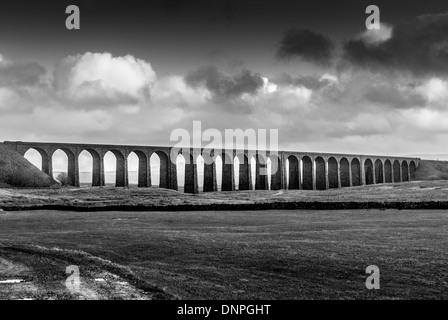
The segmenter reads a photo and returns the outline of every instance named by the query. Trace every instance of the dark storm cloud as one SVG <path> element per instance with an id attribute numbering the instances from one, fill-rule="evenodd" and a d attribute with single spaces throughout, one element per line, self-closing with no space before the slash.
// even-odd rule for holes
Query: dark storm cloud
<path id="1" fill-rule="evenodd" d="M 45 68 L 40 65 L 36 63 L 21 64 L 17 63 L 8 63 L 10 62 L 2 63 L 0 61 L 0 86 L 31 86 L 36 84 L 40 82 L 41 78 L 46 72 Z"/>
<path id="2" fill-rule="evenodd" d="M 198 69 L 198 70 L 190 72 L 184 78 L 185 82 L 192 87 L 197 87 L 204 86 L 219 99 L 230 99 L 238 97 L 245 93 L 250 94 L 254 94 L 257 90 L 263 86 L 263 80 L 260 75 L 244 69 L 238 74 L 231 76 L 226 75 L 221 72 L 214 66 L 206 66 Z"/>
<path id="3" fill-rule="evenodd" d="M 427 103 L 427 99 L 421 95 L 417 93 L 410 88 L 410 90 L 400 90 L 391 84 L 389 85 L 383 85 L 375 86 L 369 89 L 365 92 L 364 97 L 366 100 L 371 102 L 402 109 L 407 109 L 417 107 L 424 107 Z"/>
<path id="4" fill-rule="evenodd" d="M 322 65 L 329 65 L 333 56 L 334 48 L 333 42 L 325 36 L 319 33 L 305 29 L 289 29 L 284 35 L 280 43 L 276 54 L 279 59 L 284 60 L 288 60 L 292 58 L 300 58 L 307 61 Z"/>
<path id="5" fill-rule="evenodd" d="M 383 42 L 376 45 L 371 45 L 367 44 L 361 39 L 348 41 L 344 46 L 345 59 L 354 65 L 364 68 L 373 69 L 378 68 L 382 69 L 408 71 L 416 75 L 448 75 L 448 13 L 439 14 L 425 15 L 414 18 L 401 23 L 395 26 L 391 38 Z"/>
<path id="6" fill-rule="evenodd" d="M 243 67 L 244 63 L 243 59 L 238 59 L 231 56 L 224 51 L 223 50 L 213 49 L 207 55 L 208 61 L 209 59 L 210 64 L 228 69 L 234 70 L 235 69 L 240 69 Z"/>

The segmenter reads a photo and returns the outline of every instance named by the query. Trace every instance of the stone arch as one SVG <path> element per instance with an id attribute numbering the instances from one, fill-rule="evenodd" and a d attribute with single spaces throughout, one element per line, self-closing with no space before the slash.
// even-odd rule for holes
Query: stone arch
<path id="1" fill-rule="evenodd" d="M 405 182 L 409 181 L 409 173 L 408 168 L 409 170 L 408 164 L 406 160 L 403 160 L 401 165 L 402 173 L 402 181 Z"/>
<path id="2" fill-rule="evenodd" d="M 169 161 L 170 161 L 168 156 L 165 152 L 161 151 L 154 151 L 151 155 L 150 160 L 151 166 L 155 165 L 158 159 L 159 163 L 159 173 L 158 184 L 159 188 L 168 188 L 169 186 L 169 165 L 170 165 Z M 157 180 L 158 179 L 151 181 L 155 184 Z"/>
<path id="3" fill-rule="evenodd" d="M 67 157 L 67 175 L 68 179 L 67 183 L 72 186 L 77 186 L 79 182 L 76 178 L 78 167 L 77 169 L 75 156 L 74 154 L 70 149 L 66 148 L 58 148 L 57 150 L 53 151 L 51 155 L 52 167 L 54 167 L 53 164 L 53 158 L 55 153 L 59 151 L 62 151 Z"/>
<path id="4" fill-rule="evenodd" d="M 410 181 L 415 181 L 416 179 L 416 165 L 414 161 L 410 161 Z"/>
<path id="5" fill-rule="evenodd" d="M 385 183 L 391 183 L 393 182 L 392 169 L 392 165 L 390 160 L 388 159 L 386 159 L 384 165 L 385 179 Z"/>
<path id="6" fill-rule="evenodd" d="M 105 155 L 109 152 L 110 152 L 115 156 L 116 160 L 115 181 L 115 186 L 118 187 L 126 187 L 127 185 L 127 181 L 126 177 L 127 175 L 126 160 L 127 160 L 124 155 L 120 150 L 115 149 L 111 149 L 106 151 Z"/>
<path id="7" fill-rule="evenodd" d="M 358 158 L 353 158 L 351 162 L 352 183 L 352 186 L 359 186 L 362 184 L 361 177 L 361 167 L 360 162 Z"/>
<path id="8" fill-rule="evenodd" d="M 32 148 L 27 148 L 23 154 L 24 157 L 27 158 L 27 153 L 31 151 L 32 152 L 36 152 L 40 154 L 41 162 L 40 169 L 39 166 L 35 166 L 37 167 L 46 174 L 52 177 L 52 168 L 49 154 L 43 149 L 38 147 L 34 147 Z"/>
<path id="9" fill-rule="evenodd" d="M 329 183 L 328 181 L 329 187 L 330 188 L 338 188 L 339 186 L 338 166 L 338 162 L 337 161 L 334 157 L 330 157 L 328 160 L 328 177 Z"/>
<path id="10" fill-rule="evenodd" d="M 300 187 L 300 175 L 299 164 L 299 160 L 296 156 L 292 155 L 291 155 L 287 158 L 288 164 L 288 176 L 289 178 L 288 189 L 294 190 L 295 189 L 299 189 Z"/>
<path id="11" fill-rule="evenodd" d="M 302 159 L 302 172 L 303 181 L 302 185 L 304 190 L 313 190 L 313 162 L 309 156 L 304 156 Z"/>
<path id="12" fill-rule="evenodd" d="M 383 164 L 381 160 L 379 159 L 377 159 L 374 164 L 375 166 L 375 183 L 384 183 L 383 176 Z"/>
<path id="13" fill-rule="evenodd" d="M 341 187 L 350 187 L 350 167 L 348 159 L 344 157 L 340 161 L 340 173 L 341 183 Z"/>
<path id="14" fill-rule="evenodd" d="M 104 185 L 104 174 L 102 164 L 102 160 L 100 156 L 100 153 L 93 149 L 84 149 L 79 153 L 78 158 L 79 158 L 84 151 L 88 153 L 89 153 L 92 158 L 92 185 L 93 187 L 102 186 Z"/>
<path id="15" fill-rule="evenodd" d="M 398 183 L 396 182 L 401 182 L 401 168 L 400 164 L 398 160 L 395 160 L 393 163 L 393 182 Z"/>
<path id="16" fill-rule="evenodd" d="M 149 162 L 147 156 L 143 151 L 138 150 L 134 150 L 128 155 L 128 159 L 133 152 L 138 158 L 138 187 L 150 187 L 151 185 L 150 177 L 150 172 L 148 164 Z"/>

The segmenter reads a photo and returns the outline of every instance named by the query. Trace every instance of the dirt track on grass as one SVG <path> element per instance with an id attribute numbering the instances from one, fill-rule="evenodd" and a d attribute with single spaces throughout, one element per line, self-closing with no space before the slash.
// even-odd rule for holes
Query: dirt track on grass
<path id="1" fill-rule="evenodd" d="M 149 300 L 158 299 L 173 299 L 173 296 L 156 287 L 149 284 L 135 276 L 129 269 L 112 262 L 93 256 L 81 251 L 55 248 L 46 248 L 35 245 L 33 246 L 0 246 L 0 299 L 45 300 L 49 299 L 66 300 L 78 299 L 82 300 L 127 299 Z M 66 286 L 66 281 L 71 274 L 66 272 L 66 268 L 73 265 L 78 267 L 80 271 L 80 284 L 78 288 L 71 281 Z"/>

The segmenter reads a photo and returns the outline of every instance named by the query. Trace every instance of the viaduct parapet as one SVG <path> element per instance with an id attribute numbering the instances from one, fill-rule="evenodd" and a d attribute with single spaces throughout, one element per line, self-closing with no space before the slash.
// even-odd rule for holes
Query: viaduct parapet
<path id="1" fill-rule="evenodd" d="M 52 160 L 54 152 L 61 149 L 68 157 L 67 173 L 73 186 L 80 186 L 79 171 L 79 155 L 84 151 L 89 152 L 93 159 L 92 178 L 92 186 L 105 186 L 104 156 L 110 151 L 116 156 L 116 187 L 129 187 L 128 168 L 128 156 L 134 152 L 139 158 L 138 187 L 152 187 L 150 157 L 156 153 L 160 160 L 160 174 L 159 187 L 178 190 L 176 157 L 182 153 L 185 159 L 185 176 L 184 193 L 197 193 L 200 187 L 205 192 L 218 190 L 217 182 L 216 159 L 220 156 L 222 160 L 221 191 L 244 190 L 270 190 L 291 189 L 318 190 L 374 184 L 411 181 L 415 179 L 415 172 L 419 165 L 420 158 L 366 155 L 322 153 L 287 151 L 271 152 L 252 150 L 232 150 L 226 149 L 218 151 L 201 149 L 188 149 L 187 155 L 185 150 L 159 146 L 104 145 L 94 144 L 53 143 L 31 142 L 13 142 L 7 141 L 3 143 L 23 155 L 32 148 L 41 154 L 42 160 L 42 171 L 53 177 Z M 197 159 L 200 154 L 204 160 L 204 177 L 202 186 L 198 185 Z M 235 184 L 234 161 L 236 156 L 239 160 L 238 177 L 238 185 Z M 255 158 L 255 177 L 252 179 L 251 160 Z M 270 158 L 270 180 L 266 174 Z"/>

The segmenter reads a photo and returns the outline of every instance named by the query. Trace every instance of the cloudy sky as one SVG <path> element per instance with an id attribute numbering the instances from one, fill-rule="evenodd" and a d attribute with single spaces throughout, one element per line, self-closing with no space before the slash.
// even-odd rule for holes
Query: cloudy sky
<path id="1" fill-rule="evenodd" d="M 329 152 L 381 154 L 448 153 L 448 5 L 447 1 L 309 1 L 251 1 L 223 0 L 109 1 L 101 0 L 67 1 L 16 1 L 1 5 L 0 18 L 0 140 L 159 145 L 170 145 L 170 133 L 177 128 L 191 129 L 193 120 L 201 120 L 203 129 L 279 129 L 280 149 Z M 65 29 L 65 7 L 77 3 L 81 12 L 81 30 Z M 366 30 L 366 10 L 368 4 L 377 4 L 381 11 L 381 30 Z"/>

